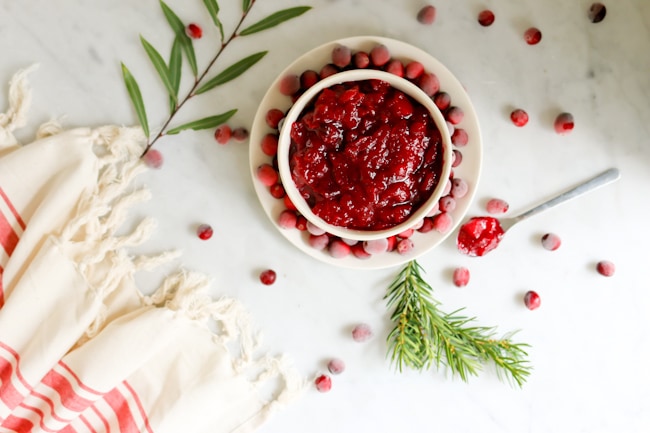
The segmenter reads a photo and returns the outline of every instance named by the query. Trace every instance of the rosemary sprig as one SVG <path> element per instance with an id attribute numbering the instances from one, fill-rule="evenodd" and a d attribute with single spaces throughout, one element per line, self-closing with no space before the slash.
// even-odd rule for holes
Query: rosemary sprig
<path id="1" fill-rule="evenodd" d="M 521 387 L 532 370 L 525 349 L 528 345 L 524 343 L 514 343 L 511 339 L 514 333 L 507 334 L 500 338 L 495 338 L 495 328 L 472 325 L 476 318 L 463 316 L 460 309 L 448 314 L 440 311 L 438 307 L 439 303 L 432 298 L 432 289 L 422 276 L 423 269 L 416 260 L 412 260 L 404 267 L 388 288 L 386 296 L 388 307 L 394 309 L 391 319 L 395 326 L 387 337 L 388 353 L 392 363 L 401 372 L 405 368 L 424 370 L 434 367 L 447 366 L 453 375 L 457 375 L 466 382 L 470 376 L 476 375 L 481 371 L 484 364 L 490 361 L 494 363 L 500 378 L 504 377 Z"/>
<path id="2" fill-rule="evenodd" d="M 139 121 L 148 140 L 143 156 L 162 136 L 175 134 L 188 129 L 197 130 L 217 127 L 225 122 L 237 112 L 235 108 L 219 114 L 210 116 L 173 127 L 170 126 L 175 116 L 190 98 L 201 94 L 238 77 L 264 57 L 268 51 L 257 52 L 231 65 L 215 76 L 205 81 L 210 71 L 224 51 L 236 37 L 250 35 L 276 26 L 284 22 L 301 15 L 312 8 L 304 6 L 292 7 L 278 11 L 241 30 L 242 25 L 255 3 L 255 0 L 242 0 L 242 15 L 231 34 L 226 38 L 224 32 L 223 25 L 219 18 L 219 6 L 216 0 L 203 0 L 206 9 L 219 32 L 220 40 L 219 48 L 204 70 L 199 73 L 192 40 L 185 32 L 185 26 L 179 17 L 164 1 L 160 0 L 160 5 L 164 15 L 174 33 L 174 40 L 168 64 L 153 45 L 141 36 L 141 43 L 166 89 L 170 100 L 170 114 L 155 135 L 151 135 L 144 102 L 137 81 L 126 66 L 122 63 L 122 71 L 127 91 L 134 107 Z M 194 80 L 190 89 L 184 97 L 180 98 L 178 94 L 181 77 L 183 53 L 192 71 Z"/>

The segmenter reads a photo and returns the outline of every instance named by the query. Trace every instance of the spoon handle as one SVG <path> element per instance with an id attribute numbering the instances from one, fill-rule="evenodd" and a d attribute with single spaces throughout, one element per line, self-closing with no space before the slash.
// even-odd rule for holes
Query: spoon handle
<path id="1" fill-rule="evenodd" d="M 520 221 L 524 219 L 542 212 L 583 194 L 597 188 L 612 182 L 620 178 L 620 174 L 619 170 L 615 168 L 611 168 L 602 173 L 555 197 L 536 206 L 514 218 L 516 221 Z"/>

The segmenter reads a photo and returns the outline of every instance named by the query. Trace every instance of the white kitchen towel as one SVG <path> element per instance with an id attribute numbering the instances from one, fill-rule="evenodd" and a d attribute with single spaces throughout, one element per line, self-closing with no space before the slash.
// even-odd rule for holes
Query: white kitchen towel
<path id="1" fill-rule="evenodd" d="M 150 197 L 146 189 L 135 189 L 133 179 L 146 168 L 139 158 L 146 142 L 141 129 L 112 126 L 63 130 L 53 121 L 40 127 L 33 142 L 21 146 L 12 132 L 25 124 L 30 95 L 24 70 L 10 82 L 8 111 L 0 115 L 0 432 L 251 432 L 274 411 L 302 392 L 304 381 L 284 356 L 262 355 L 248 316 L 241 304 L 231 298 L 213 300 L 206 294 L 209 283 L 206 276 L 182 270 L 168 277 L 157 291 L 147 297 L 137 289 L 133 275 L 139 270 L 152 268 L 176 256 L 173 252 L 151 257 L 130 255 L 128 249 L 145 241 L 155 226 L 154 219 L 145 219 L 129 234 L 117 235 L 131 205 Z"/>

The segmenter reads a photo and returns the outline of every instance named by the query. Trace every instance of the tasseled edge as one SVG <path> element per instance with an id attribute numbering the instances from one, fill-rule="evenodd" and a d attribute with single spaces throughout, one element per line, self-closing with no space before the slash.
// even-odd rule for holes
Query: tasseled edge
<path id="1" fill-rule="evenodd" d="M 9 106 L 6 112 L 0 112 L 0 152 L 9 148 L 15 147 L 19 144 L 13 134 L 13 131 L 25 125 L 27 121 L 27 112 L 31 103 L 31 89 L 28 84 L 27 78 L 28 74 L 37 69 L 38 65 L 32 65 L 32 66 L 18 72 L 13 76 L 9 83 L 8 100 Z"/>

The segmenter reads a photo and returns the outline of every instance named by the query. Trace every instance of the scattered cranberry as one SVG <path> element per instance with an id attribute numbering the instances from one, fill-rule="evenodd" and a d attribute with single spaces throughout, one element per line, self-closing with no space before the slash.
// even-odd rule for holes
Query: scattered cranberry
<path id="1" fill-rule="evenodd" d="M 276 272 L 270 269 L 269 269 L 260 273 L 260 274 L 259 278 L 262 284 L 267 285 L 271 285 L 275 282 L 277 277 Z"/>
<path id="2" fill-rule="evenodd" d="M 422 63 L 415 61 L 410 61 L 406 66 L 405 71 L 405 75 L 407 79 L 413 80 L 419 77 L 424 71 L 424 67 Z"/>
<path id="3" fill-rule="evenodd" d="M 373 65 L 380 67 L 386 64 L 390 59 L 390 53 L 388 49 L 385 45 L 382 44 L 374 46 L 370 53 L 370 59 Z"/>
<path id="4" fill-rule="evenodd" d="M 294 95 L 300 88 L 300 78 L 294 74 L 290 74 L 283 77 L 280 81 L 279 86 L 279 90 L 283 95 L 290 96 Z"/>
<path id="5" fill-rule="evenodd" d="M 214 133 L 215 140 L 220 144 L 227 144 L 229 141 L 232 135 L 232 131 L 230 126 L 228 125 L 222 125 L 217 128 L 216 129 Z"/>
<path id="6" fill-rule="evenodd" d="M 286 192 L 282 184 L 278 183 L 269 187 L 269 191 L 272 197 L 276 198 L 277 199 L 281 199 L 285 197 Z"/>
<path id="7" fill-rule="evenodd" d="M 453 221 L 450 215 L 445 212 L 436 215 L 432 217 L 433 229 L 441 233 L 447 233 L 451 228 Z"/>
<path id="8" fill-rule="evenodd" d="M 150 149 L 143 155 L 143 160 L 146 166 L 151 167 L 149 168 L 157 169 L 161 167 L 163 163 L 163 156 L 161 152 L 155 149 Z"/>
<path id="9" fill-rule="evenodd" d="M 435 104 L 439 109 L 439 110 L 444 111 L 449 108 L 449 107 L 451 103 L 451 98 L 449 94 L 445 92 L 441 91 L 442 92 L 438 92 L 434 97 L 433 100 Z"/>
<path id="10" fill-rule="evenodd" d="M 190 23 L 186 28 L 186 35 L 193 39 L 200 39 L 202 36 L 202 28 L 198 25 L 194 23 Z"/>
<path id="11" fill-rule="evenodd" d="M 542 236 L 541 241 L 543 248 L 550 251 L 554 251 L 558 249 L 561 245 L 561 240 L 559 236 L 555 234 L 551 233 L 547 233 Z"/>
<path id="12" fill-rule="evenodd" d="M 452 197 L 458 199 L 464 197 L 467 193 L 469 189 L 467 182 L 460 178 L 453 178 L 452 181 L 452 185 L 450 193 Z"/>
<path id="13" fill-rule="evenodd" d="M 345 364 L 341 359 L 336 358 L 332 359 L 328 362 L 328 371 L 332 374 L 338 375 L 338 374 L 342 373 L 345 369 Z"/>
<path id="14" fill-rule="evenodd" d="M 519 127 L 523 127 L 524 126 L 528 123 L 529 117 L 527 113 L 527 112 L 522 109 L 516 109 L 512 111 L 510 116 L 511 120 L 515 126 Z"/>
<path id="15" fill-rule="evenodd" d="M 285 116 L 284 112 L 276 108 L 272 108 L 266 113 L 265 120 L 268 126 L 272 128 L 277 129 L 280 122 Z"/>
<path id="16" fill-rule="evenodd" d="M 412 240 L 408 238 L 404 239 L 401 239 L 397 244 L 396 248 L 398 253 L 404 255 L 409 253 L 413 250 L 414 246 L 414 244 Z"/>
<path id="17" fill-rule="evenodd" d="M 246 128 L 240 127 L 238 127 L 232 131 L 232 137 L 235 141 L 242 142 L 249 138 L 249 132 Z"/>
<path id="18" fill-rule="evenodd" d="M 529 291 L 525 294 L 524 298 L 524 302 L 526 307 L 530 310 L 534 310 L 538 308 L 541 304 L 541 299 L 539 295 L 534 291 Z"/>
<path id="19" fill-rule="evenodd" d="M 574 127 L 574 120 L 573 116 L 569 113 L 564 112 L 558 115 L 555 121 L 554 126 L 556 132 L 561 135 L 565 135 L 570 133 Z"/>
<path id="20" fill-rule="evenodd" d="M 592 23 L 598 23 L 602 21 L 605 17 L 606 13 L 606 7 L 601 3 L 593 3 L 590 7 L 588 16 Z"/>
<path id="21" fill-rule="evenodd" d="M 615 272 L 615 264 L 610 261 L 605 260 L 597 263 L 596 270 L 597 268 L 598 273 L 604 276 L 609 277 L 613 276 Z"/>
<path id="22" fill-rule="evenodd" d="M 359 324 L 354 327 L 352 331 L 352 336 L 354 341 L 359 342 L 363 342 L 368 340 L 374 335 L 369 325 L 365 324 Z"/>
<path id="23" fill-rule="evenodd" d="M 349 65 L 352 59 L 352 54 L 350 48 L 342 45 L 337 45 L 333 50 L 331 56 L 333 64 L 341 68 L 343 68 Z"/>
<path id="24" fill-rule="evenodd" d="M 493 12 L 489 10 L 484 10 L 479 13 L 478 17 L 478 21 L 480 25 L 486 27 L 486 26 L 490 26 L 494 22 L 495 18 L 495 16 Z"/>
<path id="25" fill-rule="evenodd" d="M 202 240 L 207 240 L 211 238 L 213 234 L 213 230 L 211 226 L 207 224 L 202 224 L 197 227 L 197 228 L 196 232 L 198 237 Z"/>
<path id="26" fill-rule="evenodd" d="M 507 212 L 509 208 L 509 204 L 504 200 L 496 198 L 493 198 L 488 201 L 486 205 L 486 209 L 488 213 L 493 214 L 503 214 Z"/>
<path id="27" fill-rule="evenodd" d="M 462 147 L 467 145 L 469 138 L 467 133 L 464 129 L 460 128 L 455 128 L 453 133 L 451 137 L 452 144 L 458 147 Z"/>
<path id="28" fill-rule="evenodd" d="M 370 58 L 368 54 L 368 53 L 361 51 L 354 54 L 353 60 L 355 67 L 359 69 L 363 69 L 368 67 L 370 63 Z"/>
<path id="29" fill-rule="evenodd" d="M 311 87 L 318 82 L 320 78 L 317 72 L 313 70 L 305 70 L 300 76 L 300 82 L 301 88 L 306 90 Z"/>
<path id="30" fill-rule="evenodd" d="M 426 5 L 420 9 L 417 15 L 417 21 L 422 24 L 429 25 L 433 23 L 435 19 L 436 15 L 436 8 L 431 5 Z"/>
<path id="31" fill-rule="evenodd" d="M 270 133 L 265 135 L 262 139 L 261 144 L 261 149 L 264 154 L 268 156 L 273 156 L 277 154 L 278 144 L 279 140 L 277 134 Z"/>
<path id="32" fill-rule="evenodd" d="M 428 72 L 422 74 L 419 78 L 417 83 L 424 93 L 431 97 L 432 97 L 440 90 L 440 85 L 438 77 L 432 73 Z"/>
<path id="33" fill-rule="evenodd" d="M 462 121 L 464 117 L 464 113 L 462 109 L 458 107 L 454 106 L 451 106 L 446 112 L 445 116 L 446 120 L 447 120 L 454 125 L 458 124 Z"/>
<path id="34" fill-rule="evenodd" d="M 287 209 L 284 209 L 280 214 L 278 218 L 278 224 L 281 228 L 286 229 L 292 229 L 296 227 L 297 220 L 297 216 L 295 212 Z"/>
<path id="35" fill-rule="evenodd" d="M 463 287 L 467 285 L 469 281 L 470 277 L 470 273 L 468 269 L 464 267 L 459 267 L 454 270 L 453 275 L 453 282 L 455 286 L 459 287 Z"/>
<path id="36" fill-rule="evenodd" d="M 351 252 L 351 247 L 342 241 L 340 240 L 335 240 L 330 243 L 328 250 L 331 256 L 335 258 L 342 258 L 348 256 Z"/>
<path id="37" fill-rule="evenodd" d="M 267 164 L 261 164 L 257 169 L 257 177 L 265 186 L 270 187 L 278 182 L 279 177 L 278 173 L 271 165 Z M 294 208 L 295 211 L 295 205 Z"/>
<path id="38" fill-rule="evenodd" d="M 329 376 L 325 375 L 320 375 L 320 376 L 316 378 L 314 384 L 315 382 L 316 389 L 320 392 L 328 392 L 331 390 L 332 384 L 331 379 Z"/>
<path id="39" fill-rule="evenodd" d="M 451 162 L 451 166 L 454 167 L 458 167 L 463 160 L 463 154 L 459 151 L 461 150 L 454 149 L 454 160 Z"/>
<path id="40" fill-rule="evenodd" d="M 524 39 L 528 45 L 535 45 L 539 43 L 540 42 L 542 38 L 542 34 L 540 30 L 534 27 L 530 27 L 532 28 L 527 29 L 524 34 Z"/>

